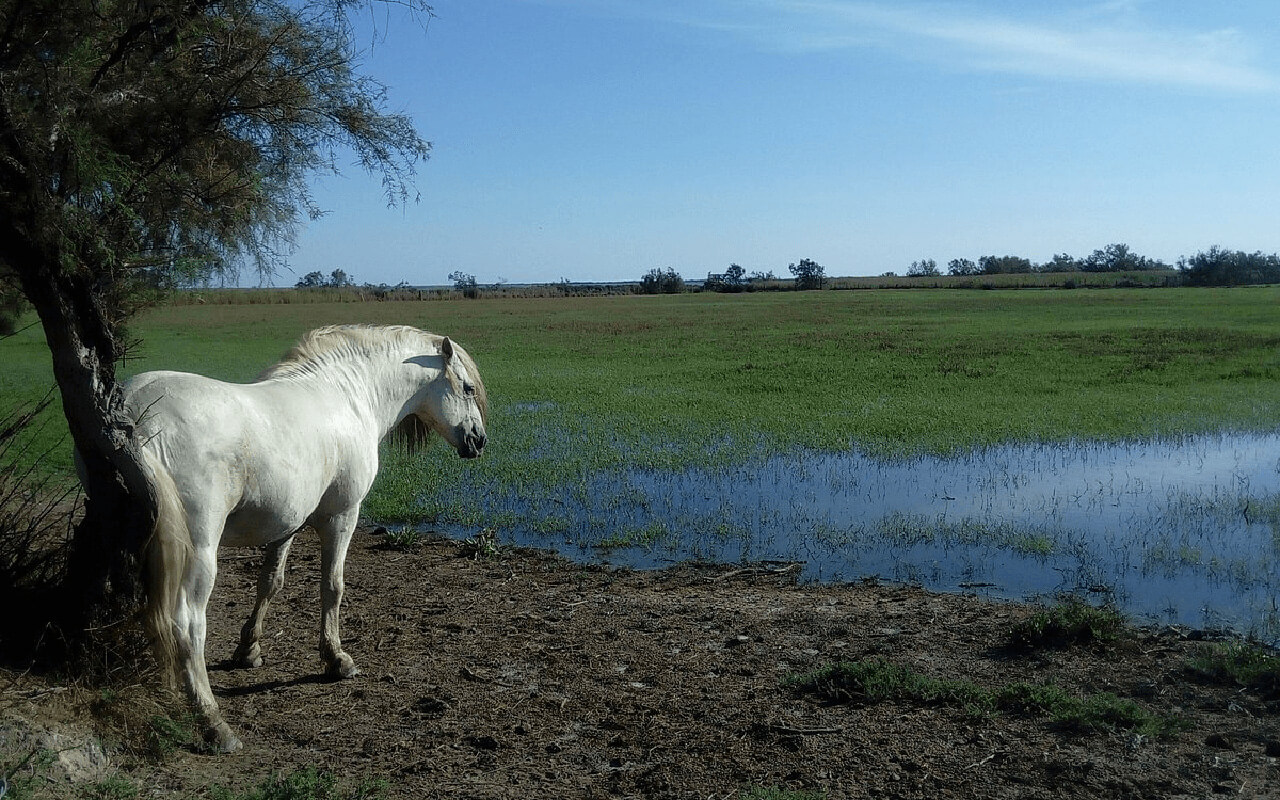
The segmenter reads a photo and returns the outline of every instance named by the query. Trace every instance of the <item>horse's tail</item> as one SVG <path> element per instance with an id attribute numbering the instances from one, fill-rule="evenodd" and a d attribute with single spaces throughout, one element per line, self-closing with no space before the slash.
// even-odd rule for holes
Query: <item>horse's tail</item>
<path id="1" fill-rule="evenodd" d="M 143 458 L 149 472 L 156 498 L 155 527 L 147 544 L 145 561 L 147 598 L 145 619 L 162 671 L 171 678 L 176 678 L 178 662 L 175 616 L 179 601 L 182 582 L 192 548 L 185 510 L 173 478 L 157 456 L 144 449 Z"/>

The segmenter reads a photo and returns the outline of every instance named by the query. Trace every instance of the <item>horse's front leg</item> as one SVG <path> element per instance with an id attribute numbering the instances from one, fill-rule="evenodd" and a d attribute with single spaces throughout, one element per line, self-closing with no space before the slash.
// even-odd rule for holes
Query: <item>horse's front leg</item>
<path id="1" fill-rule="evenodd" d="M 339 628 L 339 612 L 344 587 L 343 570 L 346 555 L 358 516 L 358 508 L 318 522 L 313 520 L 321 541 L 321 600 L 322 604 L 320 650 L 328 675 L 335 678 L 348 678 L 356 676 L 360 671 L 352 659 L 341 647 Z"/>
<path id="2" fill-rule="evenodd" d="M 259 667 L 263 663 L 260 644 L 266 612 L 273 599 L 283 586 L 287 557 L 294 538 L 292 534 L 286 538 L 269 544 L 265 548 L 264 558 L 260 570 L 257 588 L 257 596 L 254 608 L 242 629 L 240 642 L 231 659 L 235 666 L 247 668 Z"/>

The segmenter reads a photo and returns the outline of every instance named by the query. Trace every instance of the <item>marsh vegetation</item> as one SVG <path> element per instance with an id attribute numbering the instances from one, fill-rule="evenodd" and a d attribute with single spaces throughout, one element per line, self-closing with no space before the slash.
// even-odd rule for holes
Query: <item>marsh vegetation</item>
<path id="1" fill-rule="evenodd" d="M 806 577 L 840 581 L 869 577 L 1018 597 L 1083 592 L 1142 616 L 1198 626 L 1226 626 L 1274 639 L 1280 491 L 1275 432 L 1280 407 L 1280 331 L 1273 313 L 1280 288 L 985 292 L 889 291 L 554 299 L 160 307 L 141 318 L 135 329 L 142 341 L 127 369 L 193 369 L 230 380 L 249 380 L 306 329 L 337 321 L 405 322 L 449 333 L 476 353 L 494 398 L 495 447 L 476 464 L 385 447 L 382 474 L 364 509 L 367 517 L 396 529 L 445 529 L 467 538 L 488 527 L 499 541 L 555 547 L 577 556 L 645 566 L 683 559 L 804 561 Z M 29 331 L 1 342 L 13 397 L 41 393 L 50 381 L 37 333 Z M 46 459 L 68 472 L 68 447 Z"/>

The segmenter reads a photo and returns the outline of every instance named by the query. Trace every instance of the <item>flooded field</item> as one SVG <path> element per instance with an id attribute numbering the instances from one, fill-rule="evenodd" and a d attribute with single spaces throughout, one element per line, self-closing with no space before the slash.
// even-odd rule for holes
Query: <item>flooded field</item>
<path id="1" fill-rule="evenodd" d="M 685 559 L 800 562 L 802 579 L 824 581 L 882 580 L 908 582 L 943 591 L 974 591 L 1007 598 L 1048 598 L 1067 591 L 1111 602 L 1136 619 L 1231 630 L 1280 642 L 1278 555 L 1280 551 L 1280 435 L 1233 434 L 1120 444 L 1083 443 L 985 448 L 956 458 L 932 457 L 886 460 L 856 454 L 791 454 L 736 468 L 701 471 L 634 471 L 601 477 L 549 497 L 545 491 L 490 493 L 483 504 L 483 517 L 497 520 L 501 540 L 556 549 L 574 557 L 645 568 Z"/>

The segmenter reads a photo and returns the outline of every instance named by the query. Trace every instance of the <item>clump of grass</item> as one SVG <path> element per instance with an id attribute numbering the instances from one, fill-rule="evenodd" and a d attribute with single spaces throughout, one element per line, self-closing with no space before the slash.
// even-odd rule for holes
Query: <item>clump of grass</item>
<path id="1" fill-rule="evenodd" d="M 867 704 L 883 702 L 914 702 L 923 704 L 971 707 L 976 711 L 989 704 L 989 693 L 970 682 L 934 678 L 917 672 L 908 667 L 897 665 L 878 659 L 864 661 L 835 663 L 811 673 L 787 678 L 783 684 L 789 688 L 817 696 L 825 701 L 834 703 L 851 702 Z"/>
<path id="2" fill-rule="evenodd" d="M 739 800 L 826 800 L 828 794 L 824 791 L 793 790 L 775 787 L 750 787 L 742 789 L 739 793 Z"/>
<path id="3" fill-rule="evenodd" d="M 191 747 L 196 741 L 196 721 L 193 714 L 187 713 L 177 719 L 164 715 L 153 715 L 148 722 L 149 729 L 146 736 L 148 746 L 156 758 L 163 758 L 182 748 Z"/>
<path id="4" fill-rule="evenodd" d="M 415 552 L 421 543 L 421 533 L 413 527 L 404 527 L 397 529 L 387 529 L 384 535 L 384 544 L 386 548 L 408 552 Z"/>
<path id="5" fill-rule="evenodd" d="M 254 788 L 242 793 L 233 791 L 221 786 L 212 786 L 210 796 L 217 800 L 372 800 L 383 797 L 388 784 L 381 780 L 366 780 L 353 789 L 343 789 L 332 774 L 317 770 L 314 766 L 285 775 L 273 774 Z"/>
<path id="6" fill-rule="evenodd" d="M 124 777 L 118 775 L 109 777 L 85 789 L 82 796 L 88 800 L 133 800 L 139 796 L 140 790 Z"/>
<path id="7" fill-rule="evenodd" d="M 828 702 L 851 702 L 864 703 L 893 702 L 958 707 L 975 716 L 1006 713 L 1038 717 L 1043 716 L 1066 728 L 1083 731 L 1122 729 L 1143 735 L 1170 735 L 1182 727 L 1181 721 L 1154 714 L 1136 703 L 1108 693 L 1079 697 L 1053 684 L 1036 685 L 1018 682 L 990 690 L 968 681 L 936 678 L 922 674 L 910 668 L 876 659 L 856 662 L 837 662 L 811 673 L 786 678 L 783 685 L 796 691 L 813 695 Z"/>
<path id="8" fill-rule="evenodd" d="M 1229 642 L 1203 646 L 1188 662 L 1187 666 L 1190 672 L 1204 679 L 1235 685 L 1262 692 L 1270 696 L 1280 696 L 1280 656 L 1274 651 L 1255 644 L 1244 642 Z"/>
<path id="9" fill-rule="evenodd" d="M 1048 648 L 1060 648 L 1078 644 L 1110 642 L 1118 637 L 1124 623 L 1124 618 L 1118 611 L 1107 607 L 1099 608 L 1073 597 L 1059 604 L 1042 610 L 1015 624 L 1010 632 L 1009 645 L 1012 649 L 1025 650 Z"/>
<path id="10" fill-rule="evenodd" d="M 672 536 L 672 532 L 665 522 L 655 521 L 643 527 L 632 527 L 613 533 L 597 542 L 596 546 L 603 549 L 626 547 L 643 547 L 651 549 L 660 542 Z"/>

